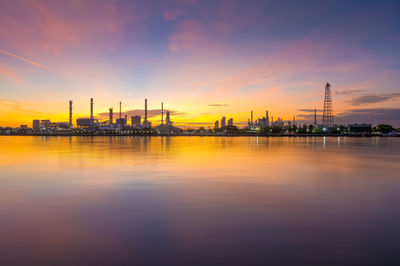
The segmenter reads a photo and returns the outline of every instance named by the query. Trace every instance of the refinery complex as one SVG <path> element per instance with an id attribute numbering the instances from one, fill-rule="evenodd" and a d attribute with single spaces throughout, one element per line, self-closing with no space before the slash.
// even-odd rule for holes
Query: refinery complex
<path id="1" fill-rule="evenodd" d="M 75 125 L 73 122 L 73 101 L 69 100 L 69 122 L 59 122 L 53 123 L 49 120 L 33 120 L 32 125 L 32 132 L 42 132 L 48 133 L 57 131 L 60 133 L 76 132 L 81 133 L 100 133 L 104 134 L 113 133 L 150 133 L 173 134 L 179 133 L 182 130 L 173 126 L 169 111 L 165 111 L 165 122 L 164 119 L 164 112 L 163 103 L 161 103 L 161 124 L 152 128 L 152 123 L 148 120 L 147 99 L 145 99 L 144 107 L 144 118 L 142 119 L 141 115 L 135 115 L 130 117 L 130 123 L 127 116 L 128 115 L 122 116 L 122 102 L 119 103 L 119 112 L 116 119 L 114 119 L 114 108 L 109 108 L 108 120 L 102 121 L 98 120 L 94 115 L 94 101 L 92 97 L 90 100 L 90 117 L 76 118 Z"/>
<path id="2" fill-rule="evenodd" d="M 317 123 L 317 109 L 314 109 L 313 122 L 308 124 L 298 124 L 293 116 L 293 120 L 285 121 L 279 117 L 275 119 L 270 115 L 268 109 L 263 117 L 254 119 L 253 115 L 253 111 L 250 111 L 248 120 L 245 126 L 240 128 L 235 125 L 232 117 L 228 119 L 224 116 L 219 120 L 215 121 L 213 128 L 200 127 L 199 129 L 184 129 L 174 126 L 169 111 L 164 111 L 164 105 L 162 102 L 160 111 L 161 121 L 160 125 L 154 126 L 148 119 L 148 102 L 146 98 L 144 101 L 144 118 L 140 115 L 134 115 L 130 117 L 126 115 L 122 116 L 122 102 L 119 102 L 119 109 L 116 115 L 113 108 L 109 108 L 108 113 L 108 119 L 104 120 L 97 119 L 94 115 L 94 99 L 90 97 L 90 116 L 76 119 L 74 124 L 73 117 L 73 100 L 69 101 L 69 122 L 52 122 L 49 120 L 44 120 L 36 119 L 32 121 L 32 128 L 27 125 L 22 125 L 18 128 L 0 128 L 0 134 L 51 135 L 311 135 L 315 134 L 334 135 L 360 135 L 391 134 L 398 137 L 399 132 L 390 126 L 383 125 L 373 128 L 371 124 L 362 123 L 358 124 L 340 125 L 334 125 L 333 107 L 330 83 L 326 83 L 325 87 L 322 123 Z"/>

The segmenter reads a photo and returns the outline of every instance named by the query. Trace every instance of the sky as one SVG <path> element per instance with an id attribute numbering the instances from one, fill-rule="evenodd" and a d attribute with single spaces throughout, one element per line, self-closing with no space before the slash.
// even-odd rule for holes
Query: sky
<path id="1" fill-rule="evenodd" d="M 90 97 L 94 98 L 94 113 L 99 120 L 106 120 L 109 107 L 117 111 L 121 100 L 123 115 L 143 114 L 144 99 L 147 98 L 153 124 L 160 123 L 159 109 L 162 101 L 176 126 L 195 127 L 211 125 L 223 116 L 230 118 L 238 125 L 245 125 L 253 109 L 255 118 L 264 116 L 267 109 L 270 117 L 307 122 L 312 120 L 314 108 L 318 110 L 318 119 L 321 119 L 325 83 L 330 82 L 332 86 L 333 109 L 336 123 L 387 123 L 400 127 L 400 1 L 337 0 L 299 1 L 239 0 L 203 0 L 127 1 L 67 0 L 62 1 L 42 0 L 29 1 L 15 0 L 0 0 L 0 126 L 32 125 L 32 119 L 49 119 L 53 121 L 68 121 L 68 102 L 72 99 L 74 118 L 88 117 Z"/>

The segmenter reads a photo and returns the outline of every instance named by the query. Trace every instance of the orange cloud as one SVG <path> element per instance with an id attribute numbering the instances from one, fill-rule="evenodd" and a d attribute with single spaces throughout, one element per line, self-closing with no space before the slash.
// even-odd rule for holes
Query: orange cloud
<path id="1" fill-rule="evenodd" d="M 0 65 L 0 75 L 2 75 L 9 78 L 22 83 L 23 79 L 17 75 L 13 69 Z"/>

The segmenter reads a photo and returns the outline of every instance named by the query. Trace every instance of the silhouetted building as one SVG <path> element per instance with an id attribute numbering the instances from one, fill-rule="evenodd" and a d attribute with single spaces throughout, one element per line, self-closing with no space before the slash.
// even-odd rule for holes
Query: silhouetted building
<path id="1" fill-rule="evenodd" d="M 222 117 L 221 122 L 221 128 L 226 126 L 226 117 L 224 117 L 226 116 Z"/>
<path id="2" fill-rule="evenodd" d="M 72 124 L 72 103 L 73 103 L 71 99 L 69 102 L 69 125 L 70 127 L 74 126 Z"/>
<path id="3" fill-rule="evenodd" d="M 143 122 L 142 127 L 143 128 L 151 128 L 152 125 L 150 121 L 147 120 Z"/>
<path id="4" fill-rule="evenodd" d="M 147 120 L 147 99 L 145 99 L 145 118 L 142 125 L 142 128 L 151 128 L 151 122 Z"/>
<path id="5" fill-rule="evenodd" d="M 32 127 L 34 131 L 39 131 L 40 129 L 40 120 L 33 120 Z"/>
<path id="6" fill-rule="evenodd" d="M 219 122 L 218 119 L 215 123 L 214 129 L 219 129 Z"/>
<path id="7" fill-rule="evenodd" d="M 93 113 L 93 98 L 90 98 L 90 118 L 93 119 L 94 118 Z"/>
<path id="8" fill-rule="evenodd" d="M 40 129 L 47 130 L 45 129 L 50 129 L 50 127 L 51 121 L 49 120 L 40 120 Z"/>
<path id="9" fill-rule="evenodd" d="M 233 126 L 233 118 L 230 118 L 228 121 L 228 126 Z"/>
<path id="10" fill-rule="evenodd" d="M 113 108 L 109 108 L 109 124 L 112 125 L 113 123 Z"/>
<path id="11" fill-rule="evenodd" d="M 117 120 L 116 118 L 116 123 L 119 127 L 123 127 L 126 126 L 127 122 L 126 118 L 118 118 Z"/>
<path id="12" fill-rule="evenodd" d="M 141 116 L 139 115 L 135 115 L 137 116 L 132 116 L 131 119 L 132 126 L 139 127 L 141 126 Z"/>
<path id="13" fill-rule="evenodd" d="M 318 125 L 317 124 L 317 111 L 318 110 L 314 109 L 314 126 Z"/>
<path id="14" fill-rule="evenodd" d="M 163 103 L 161 103 L 161 125 L 165 124 L 162 122 L 164 122 L 163 117 Z"/>
<path id="15" fill-rule="evenodd" d="M 77 121 L 76 122 L 77 126 L 82 127 L 91 127 L 95 126 L 95 122 L 93 118 L 79 118 L 75 120 Z"/>
<path id="16" fill-rule="evenodd" d="M 370 134 L 372 131 L 372 125 L 370 124 L 359 124 L 355 123 L 357 124 L 349 124 L 348 127 L 348 132 L 354 134 Z"/>
<path id="17" fill-rule="evenodd" d="M 178 128 L 173 126 L 173 123 L 170 116 L 170 112 L 168 111 L 166 111 L 166 119 L 165 124 L 163 123 L 164 122 L 153 129 L 163 134 L 173 134 L 180 133 L 182 130 Z M 163 110 L 163 103 L 162 105 L 162 112 Z"/>
<path id="18" fill-rule="evenodd" d="M 170 118 L 170 113 L 168 110 L 166 113 L 166 124 L 167 126 L 171 126 L 172 124 L 172 122 Z"/>

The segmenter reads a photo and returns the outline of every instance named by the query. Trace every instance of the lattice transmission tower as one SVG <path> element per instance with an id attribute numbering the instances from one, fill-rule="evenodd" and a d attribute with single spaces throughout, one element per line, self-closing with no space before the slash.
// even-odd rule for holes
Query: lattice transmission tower
<path id="1" fill-rule="evenodd" d="M 325 88 L 324 106 L 323 111 L 323 126 L 327 126 L 329 127 L 333 126 L 333 118 L 334 120 L 333 113 L 332 101 L 331 92 L 331 85 L 327 81 Z"/>

